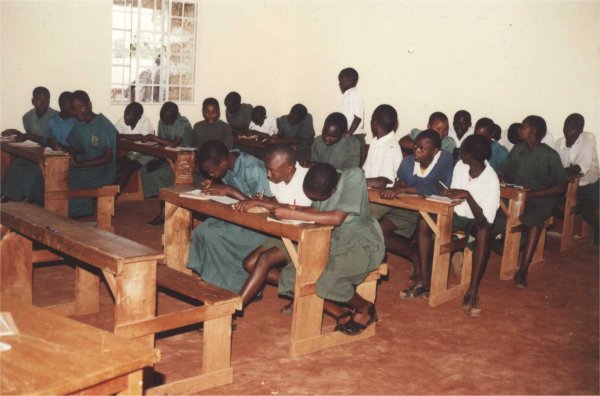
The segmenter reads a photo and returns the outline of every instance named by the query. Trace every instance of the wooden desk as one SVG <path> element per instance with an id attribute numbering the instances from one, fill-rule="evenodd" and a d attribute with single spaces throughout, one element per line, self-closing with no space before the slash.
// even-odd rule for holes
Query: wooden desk
<path id="1" fill-rule="evenodd" d="M 304 225 L 296 226 L 267 221 L 267 215 L 236 212 L 229 206 L 215 202 L 179 197 L 180 193 L 190 190 L 190 188 L 174 187 L 161 189 L 160 198 L 166 202 L 163 242 L 165 254 L 165 261 L 168 266 L 183 272 L 190 273 L 186 266 L 192 227 L 192 211 L 202 213 L 221 220 L 277 236 L 282 238 L 296 268 L 296 280 L 291 335 L 290 356 L 297 356 L 310 353 L 334 346 L 366 338 L 375 335 L 375 326 L 371 326 L 358 336 L 348 336 L 340 332 L 322 333 L 323 301 L 316 293 L 316 283 L 327 264 L 332 226 Z M 293 246 L 292 241 L 298 242 L 298 251 Z"/>
<path id="2" fill-rule="evenodd" d="M 12 345 L 10 351 L 0 352 L 0 394 L 68 394 L 72 393 L 95 394 L 142 394 L 142 369 L 159 361 L 159 352 L 140 343 L 115 336 L 109 333 L 55 314 L 44 309 L 23 303 L 7 295 L 0 295 L 0 309 L 11 313 L 20 333 L 19 335 L 1 337 L 2 342 Z"/>
<path id="3" fill-rule="evenodd" d="M 138 143 L 128 139 L 120 138 L 117 143 L 118 151 L 120 155 L 124 155 L 128 152 L 132 151 L 147 155 L 165 159 L 169 165 L 175 176 L 174 184 L 177 186 L 182 185 L 189 185 L 193 183 L 193 177 L 195 166 L 195 152 L 190 150 L 178 150 L 166 148 L 157 144 L 153 145 Z M 139 200 L 144 199 L 138 172 L 136 172 L 119 197 L 123 200 Z"/>
<path id="4" fill-rule="evenodd" d="M 2 152 L 1 161 L 1 173 L 3 177 L 6 170 L 16 156 L 22 158 L 38 163 L 44 176 L 45 208 L 53 212 L 68 216 L 68 199 L 62 193 L 69 191 L 68 182 L 68 176 L 70 157 L 68 154 L 49 155 L 44 153 L 44 148 L 40 146 L 36 147 L 21 147 L 9 142 L 0 142 L 0 148 Z"/>
<path id="5" fill-rule="evenodd" d="M 513 187 L 501 186 L 501 197 L 500 206 L 507 219 L 504 240 L 503 254 L 501 258 L 500 279 L 505 280 L 509 280 L 513 278 L 519 266 L 519 260 L 521 233 L 523 228 L 519 217 L 523 214 L 525 207 L 527 193 L 530 189 L 517 189 Z M 502 199 L 508 199 L 509 203 L 508 208 Z"/>
<path id="6" fill-rule="evenodd" d="M 255 156 L 260 159 L 264 159 L 266 153 L 270 148 L 271 146 L 265 138 L 249 139 L 247 135 L 241 135 L 242 137 L 239 135 L 234 135 L 233 138 L 234 147 L 242 151 Z"/>
<path id="7" fill-rule="evenodd" d="M 417 196 L 411 196 L 396 198 L 392 200 L 384 199 L 380 197 L 380 190 L 376 189 L 369 189 L 369 201 L 373 203 L 389 206 L 414 210 L 418 211 L 429 226 L 435 235 L 434 249 L 432 263 L 431 283 L 429 301 L 429 306 L 434 307 L 464 294 L 469 286 L 469 282 L 462 282 L 457 286 L 447 289 L 448 279 L 448 272 L 451 253 L 458 244 L 452 241 L 452 222 L 454 207 L 459 203 L 448 203 L 428 200 L 423 197 Z M 436 215 L 436 220 L 432 220 L 431 214 Z"/>
<path id="8" fill-rule="evenodd" d="M 581 214 L 577 213 L 577 195 L 580 178 L 584 175 L 574 175 L 569 177 L 569 182 L 566 193 L 565 202 L 563 210 L 563 217 L 561 231 L 560 253 L 562 254 L 567 252 L 578 245 L 591 242 L 593 233 L 591 227 L 587 222 L 583 221 Z M 576 241 L 576 235 L 578 238 Z"/>

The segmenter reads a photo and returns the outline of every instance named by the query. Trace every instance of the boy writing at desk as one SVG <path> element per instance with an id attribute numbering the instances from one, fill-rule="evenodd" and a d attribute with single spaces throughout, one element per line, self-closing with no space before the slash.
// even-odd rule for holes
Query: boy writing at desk
<path id="1" fill-rule="evenodd" d="M 296 158 L 300 161 L 306 161 L 310 160 L 310 155 L 311 147 L 315 139 L 315 133 L 312 116 L 304 105 L 300 104 L 296 104 L 291 109 L 288 115 L 284 115 L 276 119 L 278 135 L 271 137 L 271 143 L 278 143 L 283 144 L 298 145 L 296 152 Z"/>
<path id="2" fill-rule="evenodd" d="M 239 93 L 235 92 L 231 92 L 224 98 L 224 103 L 226 107 L 226 119 L 234 134 L 243 134 L 247 133 L 251 120 L 251 112 L 253 107 L 251 104 L 241 103 L 241 97 Z"/>
<path id="3" fill-rule="evenodd" d="M 331 239 L 328 264 L 317 282 L 317 295 L 325 300 L 324 310 L 338 320 L 337 330 L 349 335 L 359 334 L 378 319 L 374 304 L 361 297 L 355 289 L 371 271 L 378 267 L 384 257 L 384 246 L 381 231 L 375 219 L 371 216 L 365 179 L 363 171 L 357 168 L 345 170 L 341 174 L 330 164 L 318 163 L 309 169 L 303 183 L 303 190 L 307 197 L 313 201 L 313 207 L 307 208 L 277 206 L 272 210 L 278 218 L 305 221 L 313 221 L 318 224 L 335 226 Z M 249 282 L 256 280 L 264 284 L 265 267 L 270 270 L 281 264 L 282 256 L 271 256 L 264 252 L 256 258 L 261 265 L 249 265 L 250 272 Z M 279 293 L 290 296 L 294 288 L 296 274 L 293 264 L 288 264 L 279 272 L 272 271 L 268 279 L 278 282 Z"/>

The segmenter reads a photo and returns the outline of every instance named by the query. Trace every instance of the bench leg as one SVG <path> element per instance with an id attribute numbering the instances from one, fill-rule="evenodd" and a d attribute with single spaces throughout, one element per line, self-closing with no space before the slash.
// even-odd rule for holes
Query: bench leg
<path id="1" fill-rule="evenodd" d="M 127 382 L 128 385 L 126 389 L 118 393 L 117 395 L 143 395 L 143 370 L 138 370 L 128 375 Z"/>
<path id="2" fill-rule="evenodd" d="M 75 314 L 81 315 L 95 313 L 99 312 L 100 308 L 99 297 L 99 276 L 90 270 L 86 269 L 81 265 L 76 265 L 76 289 Z"/>
<path id="3" fill-rule="evenodd" d="M 576 215 L 571 208 L 565 207 L 565 211 L 563 221 L 561 233 L 560 248 L 560 253 L 564 253 L 575 245 L 575 235 Z"/>
<path id="4" fill-rule="evenodd" d="M 192 216 L 191 211 L 166 202 L 165 207 L 165 219 L 163 240 L 164 252 L 164 258 L 165 262 L 169 267 L 187 274 L 192 274 L 192 271 L 186 268 L 191 235 L 192 221 Z"/>
<path id="5" fill-rule="evenodd" d="M 16 233 L 9 231 L 3 237 L 0 243 L 0 291 L 25 303 L 29 304 L 33 304 L 32 291 L 33 268 L 32 259 L 33 253 L 31 240 L 27 239 Z"/>
<path id="6" fill-rule="evenodd" d="M 114 215 L 114 196 L 110 196 L 108 197 L 99 197 L 97 200 L 97 226 L 109 232 L 114 232 L 114 228 L 112 225 L 112 218 Z"/>
<path id="7" fill-rule="evenodd" d="M 535 264 L 539 265 L 543 265 L 545 260 L 544 256 L 544 252 L 547 232 L 547 228 L 545 226 L 541 231 L 539 239 L 532 259 L 530 266 Z"/>

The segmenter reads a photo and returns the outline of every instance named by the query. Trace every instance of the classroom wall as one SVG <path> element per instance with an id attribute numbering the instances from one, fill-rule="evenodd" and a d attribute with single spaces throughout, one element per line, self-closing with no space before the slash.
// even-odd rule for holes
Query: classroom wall
<path id="1" fill-rule="evenodd" d="M 450 115 L 462 108 L 469 110 L 475 119 L 488 115 L 504 128 L 530 114 L 543 115 L 554 137 L 561 136 L 563 119 L 572 112 L 581 112 L 586 118 L 586 130 L 600 132 L 600 1 L 476 1 L 246 0 L 201 0 L 197 48 L 196 104 L 179 106 L 193 123 L 201 118 L 201 101 L 211 95 L 222 101 L 228 90 L 238 90 L 246 102 L 264 105 L 272 116 L 285 113 L 297 102 L 304 103 L 313 115 L 318 134 L 326 115 L 338 109 L 340 97 L 336 76 L 341 68 L 353 65 L 360 73 L 359 88 L 365 99 L 367 123 L 377 104 L 389 103 L 398 110 L 400 121 L 399 136 L 414 127 L 424 127 L 429 113 L 439 110 Z M 53 93 L 52 105 L 56 107 L 60 90 L 85 89 L 90 93 L 95 109 L 115 121 L 121 116 L 124 105 L 110 105 L 110 71 L 111 1 L 21 1 L 1 0 L 0 5 L 0 76 L 0 128 L 21 127 L 20 117 L 30 106 L 31 88 L 43 84 Z M 160 105 L 146 105 L 146 112 L 156 124 Z"/>

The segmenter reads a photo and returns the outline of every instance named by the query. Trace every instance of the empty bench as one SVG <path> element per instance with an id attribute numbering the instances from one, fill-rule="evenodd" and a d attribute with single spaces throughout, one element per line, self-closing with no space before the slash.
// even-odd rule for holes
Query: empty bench
<path id="1" fill-rule="evenodd" d="M 148 393 L 191 393 L 219 385 L 232 382 L 232 370 L 230 364 L 231 332 L 231 316 L 240 303 L 240 297 L 187 275 L 177 273 L 161 267 L 157 271 L 157 260 L 162 258 L 163 254 L 143 245 L 90 225 L 72 220 L 27 203 L 7 203 L 0 207 L 0 223 L 2 227 L 2 239 L 0 243 L 0 291 L 27 303 L 32 303 L 32 285 L 33 263 L 45 259 L 51 260 L 65 256 L 76 259 L 76 302 L 47 308 L 65 315 L 94 313 L 99 311 L 99 272 L 103 274 L 115 301 L 115 334 L 130 338 L 140 339 L 150 345 L 154 345 L 154 335 L 159 332 L 203 322 L 205 327 L 203 374 L 194 377 L 150 389 Z M 204 306 L 194 307 L 156 317 L 156 298 L 157 284 L 203 302 Z M 32 250 L 32 241 L 38 242 L 48 248 L 50 252 Z"/>

